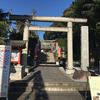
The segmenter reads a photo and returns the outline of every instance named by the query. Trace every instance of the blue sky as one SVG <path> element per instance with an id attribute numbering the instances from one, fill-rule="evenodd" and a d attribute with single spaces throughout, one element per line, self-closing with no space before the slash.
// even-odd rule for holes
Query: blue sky
<path id="1" fill-rule="evenodd" d="M 3 12 L 7 12 L 12 9 L 13 10 L 12 14 L 21 15 L 28 14 L 26 15 L 31 15 L 31 13 L 30 13 L 32 9 L 38 10 L 37 11 L 35 15 L 36 16 L 48 16 L 57 17 L 61 17 L 63 15 L 63 11 L 71 5 L 73 1 L 76 1 L 74 0 L 0 0 L 0 10 L 1 8 L 5 11 Z M 49 27 L 52 23 L 48 22 L 36 22 L 37 26 L 45 26 Z M 46 32 L 37 32 L 41 34 L 39 36 L 43 41 L 43 34 Z M 15 25 L 12 25 L 12 29 L 14 26 Z"/>

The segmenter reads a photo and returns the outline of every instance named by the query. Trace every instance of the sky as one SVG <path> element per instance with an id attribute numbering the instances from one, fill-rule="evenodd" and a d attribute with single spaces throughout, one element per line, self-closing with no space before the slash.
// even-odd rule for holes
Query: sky
<path id="1" fill-rule="evenodd" d="M 67 8 L 69 8 L 73 1 L 76 1 L 74 0 L 0 0 L 0 9 L 3 9 L 5 13 L 6 12 L 7 12 L 11 10 L 11 8 L 13 12 L 12 13 L 12 14 L 17 15 L 22 15 L 26 14 L 27 15 L 31 15 L 31 10 L 34 9 L 37 11 L 35 15 L 36 16 L 44 16 L 57 17 L 61 17 L 63 15 L 63 11 Z M 49 22 L 35 22 L 37 26 L 44 26 L 48 27 L 53 23 Z M 38 34 L 39 32 L 39 39 L 40 37 L 42 41 L 43 39 L 43 34 L 46 32 L 40 32 L 39 30 Z M 12 28 L 16 26 L 12 25 Z"/>

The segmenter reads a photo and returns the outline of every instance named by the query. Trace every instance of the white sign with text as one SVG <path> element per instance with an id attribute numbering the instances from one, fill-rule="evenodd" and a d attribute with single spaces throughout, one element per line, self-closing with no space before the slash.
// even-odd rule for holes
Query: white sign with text
<path id="1" fill-rule="evenodd" d="M 7 97 L 8 96 L 8 92 L 9 80 L 9 72 L 10 68 L 11 54 L 11 46 L 7 45 L 0 45 L 0 97 Z"/>

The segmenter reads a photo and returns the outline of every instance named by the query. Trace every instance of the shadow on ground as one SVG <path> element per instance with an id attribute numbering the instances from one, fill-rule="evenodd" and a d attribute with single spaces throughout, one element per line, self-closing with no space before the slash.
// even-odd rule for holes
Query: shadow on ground
<path id="1" fill-rule="evenodd" d="M 16 95 L 15 94 L 15 98 L 13 94 L 12 96 L 10 93 L 12 92 L 15 93 L 15 91 L 17 91 L 17 87 L 16 90 L 11 91 L 9 90 L 9 100 L 49 100 L 47 92 L 44 90 L 42 93 L 40 87 L 42 86 L 44 88 L 45 87 L 41 73 L 41 71 L 40 70 L 36 71 L 35 72 L 35 68 L 38 68 L 36 67 L 33 68 L 29 71 L 31 72 L 29 73 L 34 72 L 32 75 L 25 80 L 19 81 L 15 81 L 10 83 L 11 86 L 16 83 L 20 83 L 18 87 L 26 87 L 22 90 L 23 92 L 18 91 L 20 93 Z M 27 87 L 28 87 L 28 82 L 32 82 L 33 83 L 32 90 L 22 98 L 21 97 L 24 93 L 25 92 Z M 38 84 L 41 82 L 42 84 L 43 85 Z"/>
<path id="2" fill-rule="evenodd" d="M 86 98 L 86 100 L 91 100 L 91 96 L 90 91 L 87 91 Z M 81 95 L 83 99 L 84 100 L 85 100 L 85 95 L 86 91 L 79 91 L 79 92 Z"/>

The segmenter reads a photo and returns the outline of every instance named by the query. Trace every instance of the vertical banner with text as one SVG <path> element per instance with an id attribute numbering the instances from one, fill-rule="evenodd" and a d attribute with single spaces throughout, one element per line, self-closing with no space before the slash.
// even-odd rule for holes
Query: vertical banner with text
<path id="1" fill-rule="evenodd" d="M 58 42 L 56 42 L 56 49 L 57 51 Z"/>
<path id="2" fill-rule="evenodd" d="M 61 48 L 58 48 L 58 58 L 62 57 L 61 56 Z"/>
<path id="3" fill-rule="evenodd" d="M 57 55 L 58 53 L 58 48 L 60 48 L 60 46 L 57 46 Z"/>
<path id="4" fill-rule="evenodd" d="M 8 96 L 8 92 L 9 80 L 9 72 L 10 68 L 11 54 L 11 46 L 7 45 L 0 45 L 0 97 L 7 97 Z"/>

